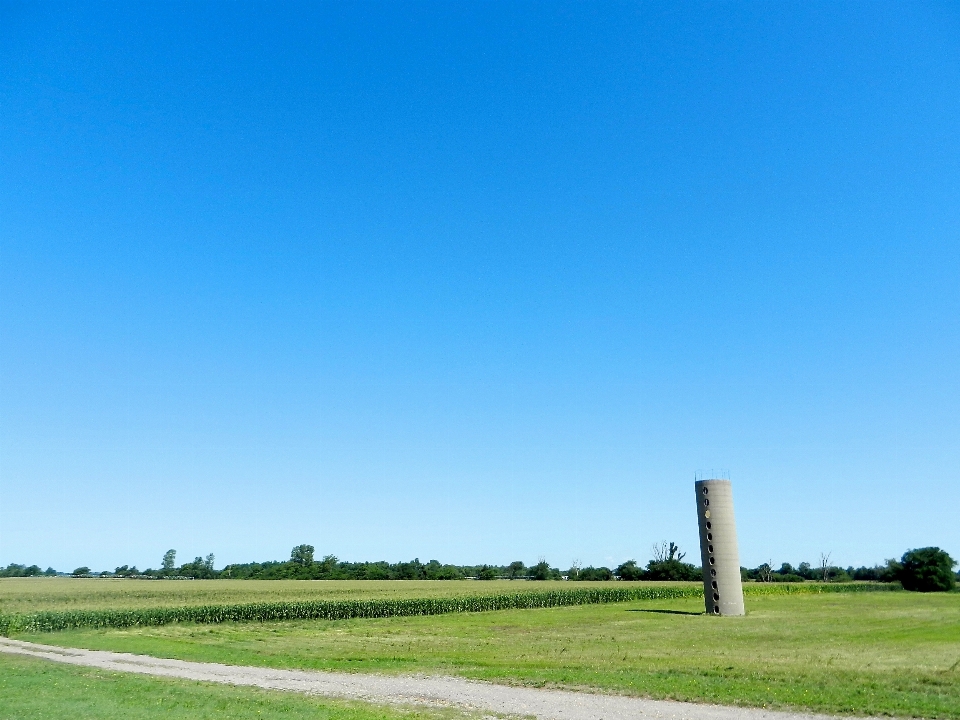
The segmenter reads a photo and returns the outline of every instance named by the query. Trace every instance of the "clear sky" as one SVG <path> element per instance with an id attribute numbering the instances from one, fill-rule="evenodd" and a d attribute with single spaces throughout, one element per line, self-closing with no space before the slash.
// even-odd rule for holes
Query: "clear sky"
<path id="1" fill-rule="evenodd" d="M 0 20 L 0 563 L 156 567 L 169 547 L 183 560 L 212 552 L 223 563 L 285 558 L 298 542 L 349 560 L 432 558 L 457 563 L 547 560 L 556 566 L 647 561 L 652 543 L 671 539 L 696 556 L 694 472 L 726 469 L 733 481 L 743 564 L 814 561 L 824 551 L 840 564 L 875 564 L 915 546 L 939 545 L 960 559 L 960 15 L 956 3 L 194 3 L 4 3 Z"/>

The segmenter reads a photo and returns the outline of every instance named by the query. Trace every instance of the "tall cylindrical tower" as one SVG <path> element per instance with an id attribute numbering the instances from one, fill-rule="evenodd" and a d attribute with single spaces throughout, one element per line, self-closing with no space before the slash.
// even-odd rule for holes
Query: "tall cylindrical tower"
<path id="1" fill-rule="evenodd" d="M 740 616 L 745 614 L 731 484 L 727 479 L 708 479 L 695 482 L 706 610 L 707 614 Z"/>

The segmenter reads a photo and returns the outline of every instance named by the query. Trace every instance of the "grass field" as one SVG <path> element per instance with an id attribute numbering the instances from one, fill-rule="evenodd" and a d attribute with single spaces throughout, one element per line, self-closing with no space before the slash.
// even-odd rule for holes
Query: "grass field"
<path id="1" fill-rule="evenodd" d="M 34 659 L 0 655 L 0 720 L 50 720 L 62 718 L 95 718 L 99 720 L 198 720 L 228 718 L 235 720 L 260 720 L 275 718 L 290 720 L 446 720 L 465 717 L 462 713 L 429 709 L 407 709 L 352 702 L 313 698 L 292 694 L 168 679 L 161 679 L 67 666 Z"/>
<path id="2" fill-rule="evenodd" d="M 119 630 L 83 630 L 18 637 L 32 641 L 235 664 L 395 673 L 419 672 L 453 674 L 499 682 L 586 688 L 633 695 L 758 706 L 803 708 L 823 712 L 950 718 L 960 719 L 960 594 L 899 593 L 749 596 L 746 618 L 713 618 L 702 615 L 702 600 L 654 601 L 420 617 L 203 626 L 189 624 Z"/>
<path id="3" fill-rule="evenodd" d="M 173 581 L 71 578 L 0 578 L 0 613 L 23 613 L 47 610 L 89 610 L 286 601 L 394 598 L 428 598 L 576 588 L 623 587 L 616 582 L 438 581 L 309 581 L 207 580 Z M 695 588 L 699 583 L 681 583 Z"/>

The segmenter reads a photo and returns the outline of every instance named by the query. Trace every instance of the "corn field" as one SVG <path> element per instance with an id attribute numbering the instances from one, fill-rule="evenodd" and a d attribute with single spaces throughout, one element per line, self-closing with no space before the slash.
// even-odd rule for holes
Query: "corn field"
<path id="1" fill-rule="evenodd" d="M 260 622 L 290 620 L 373 618 L 431 615 L 515 609 L 525 609 L 644 600 L 662 600 L 703 597 L 703 590 L 699 587 L 642 586 L 638 587 L 558 590 L 553 591 L 454 597 L 295 601 L 102 610 L 42 611 L 33 613 L 0 615 L 0 634 L 47 632 L 81 628 L 123 628 L 139 626 L 155 626 L 181 622 L 212 624 L 231 622 Z M 746 595 L 780 595 L 801 593 L 860 592 L 898 589 L 898 586 L 861 583 L 833 584 L 749 584 L 744 587 Z"/>

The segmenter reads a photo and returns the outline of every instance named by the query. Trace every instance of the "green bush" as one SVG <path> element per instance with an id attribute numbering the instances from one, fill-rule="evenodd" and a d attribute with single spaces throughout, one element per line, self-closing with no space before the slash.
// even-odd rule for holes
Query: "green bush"
<path id="1" fill-rule="evenodd" d="M 644 570 L 637 565 L 636 561 L 631 559 L 623 563 L 614 570 L 614 574 L 621 580 L 626 581 L 638 581 L 644 579 Z"/>
<path id="2" fill-rule="evenodd" d="M 642 579 L 656 581 L 702 581 L 703 575 L 700 567 L 674 559 L 657 562 L 652 560 L 648 563 Z"/>
<path id="3" fill-rule="evenodd" d="M 928 547 L 918 549 L 908 550 L 902 557 L 898 574 L 904 589 L 922 592 L 945 591 L 952 590 L 956 585 L 956 579 L 952 568 L 957 564 L 946 552 L 937 547 Z"/>

